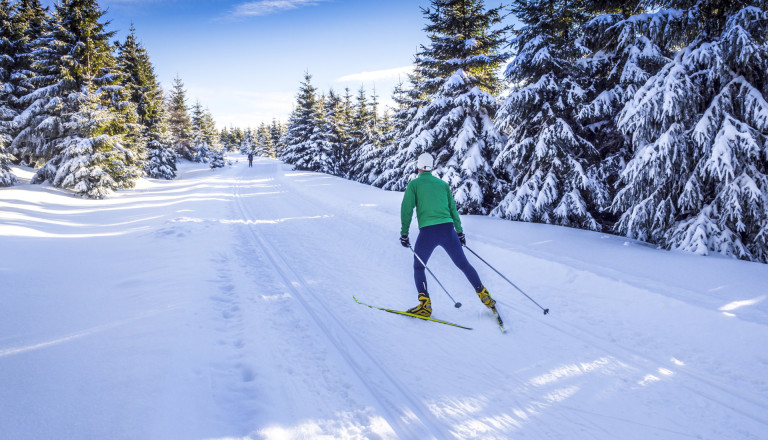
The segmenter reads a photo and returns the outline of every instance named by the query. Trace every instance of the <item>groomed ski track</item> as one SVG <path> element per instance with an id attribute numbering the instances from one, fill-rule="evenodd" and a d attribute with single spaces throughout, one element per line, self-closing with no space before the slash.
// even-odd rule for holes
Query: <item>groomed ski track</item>
<path id="1" fill-rule="evenodd" d="M 607 234 L 476 216 L 462 216 L 469 245 L 551 313 L 546 315 L 481 262 L 468 255 L 495 299 L 508 331 L 505 335 L 443 250 L 437 249 L 428 264 L 461 306 L 459 310 L 429 277 L 434 317 L 474 328 L 469 331 L 362 307 L 351 298 L 395 310 L 415 306 L 411 252 L 398 243 L 401 195 L 323 174 L 299 171 L 272 159 L 256 159 L 252 168 L 238 155 L 233 165 L 211 171 L 205 164 L 181 163 L 179 177 L 173 181 L 143 180 L 134 191 L 122 191 L 100 201 L 77 199 L 59 188 L 25 183 L 0 190 L 0 240 L 8 258 L 0 260 L 4 304 L 0 311 L 0 438 L 11 440 L 35 438 L 187 439 L 404 439 L 641 440 L 654 439 L 755 440 L 768 438 L 768 309 L 764 287 L 768 266 L 721 258 L 679 254 Z"/>
<path id="2" fill-rule="evenodd" d="M 275 161 L 258 161 L 253 169 L 242 168 L 233 189 L 238 210 L 250 227 L 244 229 L 245 244 L 264 256 L 269 270 L 275 272 L 292 300 L 291 308 L 299 308 L 308 327 L 301 331 L 321 335 L 330 369 L 343 377 L 341 389 L 325 388 L 330 395 L 344 394 L 349 388 L 364 391 L 350 397 L 349 403 L 364 409 L 369 426 L 358 433 L 361 437 L 432 438 L 714 438 L 721 436 L 752 439 L 752 433 L 768 432 L 768 402 L 764 394 L 726 384 L 717 376 L 702 372 L 675 357 L 662 358 L 643 352 L 647 328 L 626 329 L 637 341 L 601 336 L 602 329 L 574 320 L 567 303 L 548 292 L 538 292 L 553 310 L 553 316 L 545 316 L 484 269 L 481 273 L 492 285 L 511 332 L 500 336 L 491 317 L 475 300 L 464 279 L 451 271 L 450 263 L 436 253 L 433 265 L 466 305 L 462 311 L 453 311 L 435 290 L 436 309 L 449 315 L 445 317 L 480 330 L 470 335 L 426 323 L 399 322 L 403 318 L 382 316 L 354 306 L 349 298 L 352 293 L 375 302 L 404 308 L 412 303 L 410 255 L 397 246 L 398 205 L 386 207 L 384 212 L 333 192 L 334 177 L 292 170 Z M 610 289 L 623 284 L 594 272 L 545 261 L 545 267 L 555 264 L 575 278 L 596 278 Z M 707 418 L 717 417 L 721 432 L 699 432 L 696 419 L 707 413 Z M 603 400 L 599 397 L 610 392 L 639 395 L 641 402 Z M 357 282 L 366 276 L 352 273 L 359 268 L 376 273 L 371 279 L 388 279 L 386 286 Z M 479 230 L 467 232 L 476 247 L 486 248 Z M 688 307 L 643 291 L 666 306 Z M 254 197 L 254 182 L 271 197 Z M 289 228 L 274 235 L 258 226 Z M 594 393 L 586 401 L 571 403 L 581 393 Z M 569 295 L 563 285 L 552 288 L 554 293 Z M 374 430 L 382 420 L 392 431 Z M 675 382 L 673 389 L 664 390 L 663 382 Z M 659 382 L 659 390 L 642 392 Z M 376 337 L 399 332 L 402 337 Z M 536 264 L 537 257 L 519 255 Z M 598 376 L 592 380 L 577 380 L 582 376 Z M 658 409 L 676 401 L 668 411 Z M 295 343 L 288 331 L 286 343 Z"/>
<path id="3" fill-rule="evenodd" d="M 329 346 L 342 360 L 341 368 L 348 369 L 370 394 L 377 410 L 386 416 L 386 420 L 399 438 L 427 439 L 432 438 L 449 438 L 448 433 L 413 392 L 407 390 L 381 363 L 359 340 L 348 324 L 344 324 L 345 316 L 337 316 L 332 307 L 324 302 L 327 296 L 344 292 L 345 287 L 340 285 L 335 292 L 315 291 L 294 266 L 290 257 L 280 252 L 280 243 L 273 243 L 269 236 L 261 235 L 255 228 L 247 228 L 248 238 L 266 258 L 270 268 L 275 272 L 306 315 L 306 321 L 323 335 Z M 237 205 L 244 219 L 256 218 L 251 211 L 255 206 L 246 203 L 240 190 L 249 183 L 240 177 L 234 187 Z M 282 182 L 275 187 L 285 199 L 281 202 L 288 204 L 291 210 L 296 206 L 307 207 L 312 201 L 300 196 L 298 190 L 284 191 Z M 278 175 L 280 167 L 278 163 L 271 163 L 260 167 L 273 170 L 274 175 Z M 272 205 L 273 209 L 283 212 L 284 207 Z"/>

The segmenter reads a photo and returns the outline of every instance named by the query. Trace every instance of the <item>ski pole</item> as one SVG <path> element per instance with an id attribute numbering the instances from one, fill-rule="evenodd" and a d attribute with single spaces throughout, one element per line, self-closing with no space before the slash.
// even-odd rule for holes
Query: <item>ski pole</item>
<path id="1" fill-rule="evenodd" d="M 463 305 L 460 303 L 455 301 L 454 299 L 447 290 L 437 278 L 434 274 L 427 266 L 422 259 L 418 255 L 410 244 L 409 247 L 415 256 L 418 260 L 425 268 L 440 286 L 454 303 L 456 308 L 459 308 Z"/>
<path id="2" fill-rule="evenodd" d="M 479 259 L 487 265 L 492 269 L 505 280 L 535 304 L 542 309 L 545 315 L 549 314 L 549 309 L 541 306 L 521 289 L 501 273 L 475 252 L 467 246 L 463 244 L 463 246 Z"/>

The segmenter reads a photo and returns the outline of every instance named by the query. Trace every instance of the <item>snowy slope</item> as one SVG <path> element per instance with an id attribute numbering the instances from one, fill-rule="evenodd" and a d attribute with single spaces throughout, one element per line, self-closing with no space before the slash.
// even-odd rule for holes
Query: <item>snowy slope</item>
<path id="1" fill-rule="evenodd" d="M 137 189 L 118 193 L 103 201 L 81 200 L 53 187 L 24 184 L 0 190 L 0 384 L 0 436 L 4 439 L 218 439 L 222 438 L 523 439 L 768 439 L 768 265 L 666 252 L 615 236 L 572 229 L 470 216 L 463 218 L 469 245 L 552 313 L 547 315 L 470 255 L 508 323 L 509 333 L 500 333 L 464 278 L 440 249 L 430 261 L 430 267 L 463 307 L 458 310 L 434 282 L 431 289 L 435 316 L 475 328 L 469 331 L 389 314 L 357 305 L 351 296 L 376 305 L 403 309 L 415 305 L 410 252 L 398 243 L 400 195 L 321 174 L 293 171 L 276 161 L 260 159 L 250 168 L 242 161 L 225 169 L 209 170 L 203 165 L 185 164 L 177 181 L 142 181 Z"/>

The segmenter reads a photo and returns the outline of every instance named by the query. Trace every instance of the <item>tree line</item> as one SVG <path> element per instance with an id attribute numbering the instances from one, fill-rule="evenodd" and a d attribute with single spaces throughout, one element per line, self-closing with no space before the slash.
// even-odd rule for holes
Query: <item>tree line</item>
<path id="1" fill-rule="evenodd" d="M 161 88 L 147 51 L 137 39 L 132 27 L 125 40 L 110 43 L 116 32 L 107 30 L 103 11 L 96 0 L 60 0 L 51 9 L 42 7 L 39 0 L 0 0 L 0 186 L 11 186 L 16 180 L 9 168 L 10 163 L 36 168 L 33 183 L 46 182 L 58 187 L 67 188 L 84 197 L 102 198 L 114 190 L 133 187 L 140 176 L 172 180 L 176 175 L 178 157 L 210 163 L 212 167 L 224 166 L 221 138 L 211 112 L 198 101 L 189 106 L 183 81 L 177 75 L 167 96 Z"/>
<path id="2" fill-rule="evenodd" d="M 450 184 L 461 212 L 611 232 L 653 243 L 664 249 L 678 249 L 705 255 L 711 252 L 768 263 L 768 1 L 718 0 L 513 0 L 508 7 L 486 8 L 482 0 L 434 0 L 423 10 L 429 42 L 414 57 L 414 72 L 392 92 L 396 107 L 377 116 L 375 99 L 368 101 L 362 89 L 355 104 L 331 91 L 320 95 L 306 72 L 277 154 L 279 158 L 301 169 L 325 172 L 390 190 L 403 190 L 415 173 L 416 156 L 427 151 L 437 159 L 434 174 Z M 517 28 L 503 25 L 509 12 L 522 22 Z"/>

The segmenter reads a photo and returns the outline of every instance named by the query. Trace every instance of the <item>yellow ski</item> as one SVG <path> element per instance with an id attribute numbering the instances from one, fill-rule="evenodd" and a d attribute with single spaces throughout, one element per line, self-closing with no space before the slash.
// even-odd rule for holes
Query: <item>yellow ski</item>
<path id="1" fill-rule="evenodd" d="M 361 302 L 355 297 L 353 295 L 353 298 L 357 303 L 371 308 L 402 315 L 439 323 L 456 327 L 469 330 L 472 330 L 472 328 L 467 327 L 457 324 L 429 317 L 426 317 L 402 311 L 384 308 L 371 305 Z"/>

